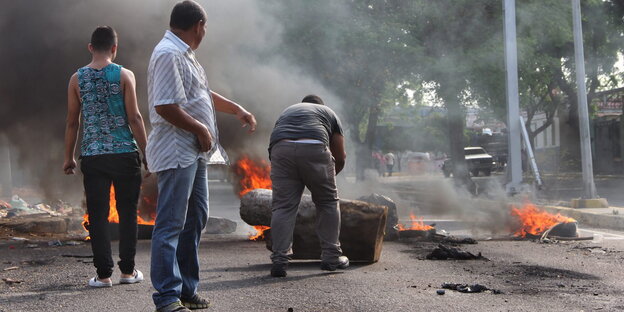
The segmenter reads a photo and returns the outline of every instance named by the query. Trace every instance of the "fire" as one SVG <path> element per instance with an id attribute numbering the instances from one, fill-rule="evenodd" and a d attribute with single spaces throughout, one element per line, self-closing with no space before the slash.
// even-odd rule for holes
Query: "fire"
<path id="1" fill-rule="evenodd" d="M 253 226 L 256 231 L 256 234 L 251 234 L 249 237 L 250 240 L 257 241 L 262 240 L 265 238 L 264 233 L 267 230 L 271 228 L 268 226 L 256 225 L 258 226 Z"/>
<path id="2" fill-rule="evenodd" d="M 266 189 L 272 189 L 272 183 L 270 177 L 270 165 L 264 160 L 254 161 L 248 156 L 244 155 L 234 164 L 233 168 L 236 174 L 240 179 L 240 190 L 238 194 L 241 198 L 245 194 L 255 189 L 261 188 Z M 256 241 L 264 239 L 264 232 L 270 228 L 269 226 L 255 225 L 256 234 L 251 234 L 249 237 L 250 240 Z"/>
<path id="3" fill-rule="evenodd" d="M 517 208 L 512 205 L 511 214 L 512 216 L 516 217 L 519 223 L 519 227 L 513 234 L 520 237 L 525 237 L 528 235 L 535 235 L 533 236 L 541 235 L 550 228 L 559 223 L 572 222 L 576 222 L 576 220 L 559 214 L 554 215 L 542 210 L 541 210 L 531 203 L 525 203 L 522 208 Z"/>
<path id="4" fill-rule="evenodd" d="M 110 189 L 109 206 L 109 210 L 108 223 L 119 223 L 119 216 L 117 212 L 116 205 L 115 190 L 112 184 Z M 139 215 L 137 213 L 137 223 L 145 225 L 155 225 L 155 216 L 152 216 L 152 219 L 148 221 L 144 219 Z M 83 216 L 83 220 L 82 224 L 85 229 L 89 222 L 89 217 L 87 212 Z M 146 197 L 142 199 L 144 199 L 147 203 L 151 204 L 151 200 Z M 86 240 L 90 240 L 90 237 L 87 237 Z"/>
<path id="5" fill-rule="evenodd" d="M 426 231 L 434 229 L 432 226 L 424 224 L 424 218 L 422 217 L 417 217 L 412 211 L 410 214 L 410 220 L 412 224 L 410 228 L 406 227 L 402 224 L 398 224 L 398 230 L 400 231 L 411 230 Z"/>
<path id="6" fill-rule="evenodd" d="M 246 156 L 244 156 L 238 160 L 234 166 L 235 173 L 240 177 L 240 187 L 239 196 L 242 196 L 251 190 L 259 188 L 271 189 L 272 185 L 270 177 L 270 166 L 264 159 L 257 162 Z"/>

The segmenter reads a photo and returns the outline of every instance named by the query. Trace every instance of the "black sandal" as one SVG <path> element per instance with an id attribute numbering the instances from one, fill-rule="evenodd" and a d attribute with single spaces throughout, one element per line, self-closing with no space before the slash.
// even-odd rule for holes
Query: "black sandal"
<path id="1" fill-rule="evenodd" d="M 182 305 L 192 310 L 197 309 L 205 309 L 210 307 L 210 301 L 201 297 L 197 294 L 196 293 L 193 297 L 189 298 L 181 298 Z"/>
<path id="2" fill-rule="evenodd" d="M 156 309 L 156 312 L 184 312 L 191 311 L 183 305 L 180 301 L 176 301 L 172 303 L 163 307 Z"/>

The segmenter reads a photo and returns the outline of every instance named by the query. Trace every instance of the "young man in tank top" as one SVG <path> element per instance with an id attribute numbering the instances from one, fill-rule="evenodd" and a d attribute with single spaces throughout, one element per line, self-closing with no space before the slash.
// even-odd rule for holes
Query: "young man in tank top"
<path id="1" fill-rule="evenodd" d="M 89 227 L 89 231 L 97 276 L 89 280 L 88 285 L 95 287 L 111 287 L 114 264 L 111 252 L 108 217 L 111 185 L 115 188 L 116 207 L 119 217 L 119 266 L 121 273 L 120 283 L 137 283 L 143 280 L 143 274 L 134 268 L 137 236 L 137 210 L 141 181 L 141 162 L 139 152 L 145 156 L 146 135 L 142 117 L 138 108 L 135 88 L 136 84 L 133 72 L 113 63 L 117 50 L 117 34 L 110 26 L 100 26 L 93 33 L 88 48 L 92 56 L 92 62 L 81 68 L 70 78 L 68 90 L 68 111 L 65 138 L 65 159 L 63 167 L 65 174 L 73 174 L 76 167 L 75 152 L 77 137 L 81 122 L 83 126 L 83 133 L 80 151 L 81 167 L 86 197 Z M 143 157 L 143 164 L 147 171 L 147 164 Z"/>

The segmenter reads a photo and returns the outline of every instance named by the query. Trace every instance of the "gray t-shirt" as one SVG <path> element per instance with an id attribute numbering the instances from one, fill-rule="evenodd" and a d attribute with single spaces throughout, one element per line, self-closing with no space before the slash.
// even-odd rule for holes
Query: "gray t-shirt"
<path id="1" fill-rule="evenodd" d="M 343 135 L 343 132 L 340 120 L 333 110 L 324 105 L 309 103 L 299 103 L 291 106 L 285 109 L 277 120 L 270 138 L 269 154 L 274 145 L 281 140 L 286 139 L 294 140 L 301 139 L 316 139 L 328 146 L 331 136 L 335 133 Z"/>

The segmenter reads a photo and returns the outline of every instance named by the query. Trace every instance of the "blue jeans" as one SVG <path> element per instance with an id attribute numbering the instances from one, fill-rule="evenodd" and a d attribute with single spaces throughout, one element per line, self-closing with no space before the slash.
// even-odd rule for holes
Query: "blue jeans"
<path id="1" fill-rule="evenodd" d="M 208 202 L 207 168 L 204 159 L 200 159 L 189 167 L 165 170 L 157 173 L 159 194 L 157 205 L 157 214 L 152 238 L 151 253 L 151 268 L 150 273 L 152 284 L 156 291 L 153 295 L 153 300 L 157 309 L 183 298 L 189 298 L 195 295 L 199 279 L 199 267 L 198 248 L 201 232 L 207 223 L 209 210 Z"/>

